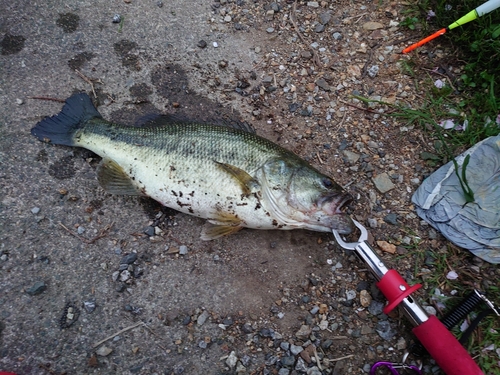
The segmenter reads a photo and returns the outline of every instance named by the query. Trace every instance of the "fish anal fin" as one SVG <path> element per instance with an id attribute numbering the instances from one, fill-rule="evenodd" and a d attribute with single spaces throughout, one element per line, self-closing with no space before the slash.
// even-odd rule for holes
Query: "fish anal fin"
<path id="1" fill-rule="evenodd" d="M 99 165 L 97 171 L 98 180 L 101 186 L 109 193 L 120 195 L 133 195 L 144 196 L 145 194 L 141 189 L 125 172 L 122 167 L 112 160 L 107 158 L 104 158 Z"/>
<path id="2" fill-rule="evenodd" d="M 242 229 L 242 226 L 236 226 L 220 225 L 216 224 L 206 223 L 203 227 L 201 233 L 200 238 L 205 241 L 211 240 L 235 233 Z"/>
<path id="3" fill-rule="evenodd" d="M 235 166 L 225 163 L 216 162 L 218 166 L 229 174 L 238 182 L 242 189 L 244 195 L 247 196 L 254 192 L 256 192 L 259 188 L 259 183 L 251 176 L 245 171 Z"/>

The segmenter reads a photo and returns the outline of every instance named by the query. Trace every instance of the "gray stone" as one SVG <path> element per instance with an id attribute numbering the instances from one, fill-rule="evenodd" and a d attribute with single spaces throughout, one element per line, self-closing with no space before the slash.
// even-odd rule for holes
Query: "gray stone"
<path id="1" fill-rule="evenodd" d="M 186 255 L 188 252 L 188 247 L 184 245 L 181 245 L 179 248 L 179 255 Z"/>
<path id="2" fill-rule="evenodd" d="M 31 210 L 32 213 L 36 215 L 37 214 L 40 212 L 40 208 L 38 207 L 33 207 Z"/>
<path id="3" fill-rule="evenodd" d="M 316 85 L 323 89 L 323 90 L 328 91 L 330 90 L 330 86 L 329 85 L 324 78 L 320 78 L 316 81 Z"/>
<path id="4" fill-rule="evenodd" d="M 226 360 L 226 364 L 232 369 L 236 366 L 238 359 L 235 352 L 233 351 L 232 351 Z"/>
<path id="5" fill-rule="evenodd" d="M 317 366 L 313 366 L 313 367 L 307 369 L 306 375 L 322 375 L 322 373 Z"/>
<path id="6" fill-rule="evenodd" d="M 295 370 L 299 371 L 300 372 L 306 373 L 307 371 L 307 365 L 303 359 L 299 357 L 295 366 Z"/>
<path id="7" fill-rule="evenodd" d="M 372 78 L 373 78 L 377 75 L 379 71 L 379 67 L 376 65 L 374 65 L 367 69 L 368 75 Z"/>
<path id="8" fill-rule="evenodd" d="M 129 271 L 127 270 L 125 270 L 120 273 L 120 275 L 119 280 L 123 282 L 124 282 L 130 279 L 131 275 Z"/>
<path id="9" fill-rule="evenodd" d="M 85 309 L 87 313 L 91 313 L 95 310 L 96 306 L 96 305 L 95 301 L 91 300 L 89 301 L 84 301 L 84 309 Z"/>
<path id="10" fill-rule="evenodd" d="M 284 365 L 282 366 L 292 367 L 295 362 L 295 356 L 293 355 L 288 355 L 284 357 L 281 357 L 281 363 Z"/>
<path id="11" fill-rule="evenodd" d="M 95 353 L 100 356 L 106 356 L 110 354 L 110 353 L 114 350 L 110 348 L 105 346 L 102 346 L 98 348 Z"/>
<path id="12" fill-rule="evenodd" d="M 151 237 L 155 235 L 155 230 L 153 226 L 149 226 L 145 228 L 144 231 L 145 234 Z"/>
<path id="13" fill-rule="evenodd" d="M 395 187 L 387 173 L 383 173 L 378 175 L 372 179 L 376 188 L 382 193 L 385 193 L 391 190 Z M 346 152 L 345 150 L 344 153 Z"/>
<path id="14" fill-rule="evenodd" d="M 369 313 L 375 316 L 382 314 L 384 306 L 385 306 L 384 303 L 374 300 L 373 299 L 369 307 L 368 308 Z"/>
<path id="15" fill-rule="evenodd" d="M 300 346 L 292 344 L 291 346 L 290 344 L 290 351 L 293 355 L 297 355 L 304 350 L 302 346 Z"/>
<path id="16" fill-rule="evenodd" d="M 197 324 L 200 326 L 203 325 L 209 316 L 209 314 L 207 310 L 206 310 L 201 314 L 200 314 L 197 320 Z"/>
<path id="17" fill-rule="evenodd" d="M 315 30 L 316 33 L 321 33 L 325 30 L 325 26 L 324 25 L 320 23 L 321 24 L 317 24 L 314 30 Z"/>
<path id="18" fill-rule="evenodd" d="M 25 290 L 28 294 L 33 296 L 38 295 L 45 291 L 47 288 L 46 284 L 42 281 L 37 281 L 29 288 Z"/>
<path id="19" fill-rule="evenodd" d="M 312 331 L 310 327 L 307 325 L 302 325 L 299 330 L 295 334 L 297 338 L 307 340 Z"/>
<path id="20" fill-rule="evenodd" d="M 285 351 L 288 351 L 290 347 L 290 344 L 288 342 L 284 341 L 280 343 L 280 348 Z"/>
<path id="21" fill-rule="evenodd" d="M 323 12 L 325 13 L 321 13 L 319 19 L 320 17 L 320 22 L 324 25 L 325 25 L 329 22 L 331 18 L 331 14 L 328 12 Z"/>
<path id="22" fill-rule="evenodd" d="M 346 158 L 347 162 L 350 164 L 354 164 L 360 159 L 360 155 L 351 151 L 347 150 L 344 150 L 343 153 Z"/>
<path id="23" fill-rule="evenodd" d="M 396 334 L 396 331 L 392 329 L 391 324 L 387 321 L 379 321 L 376 326 L 376 330 L 380 337 L 384 339 L 385 340 L 389 340 L 393 338 Z"/>
<path id="24" fill-rule="evenodd" d="M 397 219 L 397 214 L 393 213 L 389 213 L 391 214 L 386 215 L 383 220 L 387 223 L 391 224 L 392 225 L 396 225 L 398 224 Z"/>
<path id="25" fill-rule="evenodd" d="M 332 34 L 332 37 L 336 40 L 341 40 L 342 38 L 342 34 L 340 32 L 336 32 Z"/>
<path id="26" fill-rule="evenodd" d="M 128 265 L 134 263 L 137 259 L 137 254 L 135 253 L 131 253 L 122 257 L 120 264 L 126 264 Z"/>
<path id="27" fill-rule="evenodd" d="M 368 218 L 367 220 L 368 224 L 370 227 L 371 228 L 376 228 L 378 227 L 378 223 L 376 219 L 374 218 Z"/>

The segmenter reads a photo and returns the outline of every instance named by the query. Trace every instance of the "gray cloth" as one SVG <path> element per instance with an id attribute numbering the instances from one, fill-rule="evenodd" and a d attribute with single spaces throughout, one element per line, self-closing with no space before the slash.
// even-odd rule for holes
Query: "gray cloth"
<path id="1" fill-rule="evenodd" d="M 469 163 L 466 168 L 466 175 L 469 186 L 474 194 L 474 202 L 466 204 L 463 191 L 456 173 L 454 163 L 450 162 L 440 168 L 424 181 L 412 197 L 412 201 L 416 206 L 416 210 L 419 216 L 439 231 L 449 240 L 458 246 L 469 250 L 475 255 L 488 262 L 496 264 L 500 263 L 500 135 L 483 140 L 456 158 L 459 168 L 458 173 L 462 176 L 462 165 L 466 156 L 470 155 Z"/>

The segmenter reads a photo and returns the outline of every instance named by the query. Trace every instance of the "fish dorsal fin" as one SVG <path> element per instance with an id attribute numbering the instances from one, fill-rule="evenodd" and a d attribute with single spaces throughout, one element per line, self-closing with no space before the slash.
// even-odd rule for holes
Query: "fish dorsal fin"
<path id="1" fill-rule="evenodd" d="M 201 120 L 190 118 L 181 114 L 156 114 L 152 113 L 138 118 L 135 125 L 135 126 L 142 127 L 157 127 L 168 126 L 174 124 L 191 124 L 196 123 L 202 125 L 212 125 L 226 127 L 244 131 L 246 132 L 256 134 L 255 130 L 249 123 L 235 119 L 225 118 L 210 118 L 203 120 Z"/>
<path id="2" fill-rule="evenodd" d="M 145 194 L 141 189 L 125 172 L 122 167 L 112 160 L 108 158 L 103 158 L 97 169 L 98 180 L 101 186 L 109 193 L 120 195 L 135 195 L 144 196 Z"/>
<path id="3" fill-rule="evenodd" d="M 235 166 L 225 163 L 216 162 L 218 166 L 229 174 L 238 182 L 242 189 L 244 195 L 247 196 L 254 192 L 258 191 L 260 187 L 259 183 L 251 176 L 245 171 Z"/>

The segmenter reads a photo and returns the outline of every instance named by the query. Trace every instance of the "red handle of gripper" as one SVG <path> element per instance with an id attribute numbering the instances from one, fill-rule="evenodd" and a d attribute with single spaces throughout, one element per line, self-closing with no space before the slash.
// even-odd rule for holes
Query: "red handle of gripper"
<path id="1" fill-rule="evenodd" d="M 421 287 L 421 284 L 416 284 L 410 287 L 397 271 L 391 269 L 385 274 L 377 284 L 378 287 L 382 292 L 389 302 L 383 311 L 386 315 L 397 306 L 402 300 Z"/>

